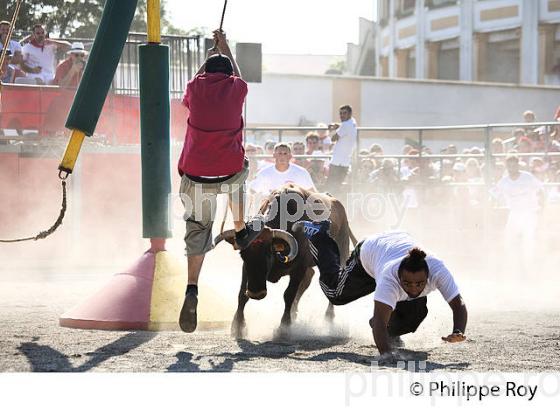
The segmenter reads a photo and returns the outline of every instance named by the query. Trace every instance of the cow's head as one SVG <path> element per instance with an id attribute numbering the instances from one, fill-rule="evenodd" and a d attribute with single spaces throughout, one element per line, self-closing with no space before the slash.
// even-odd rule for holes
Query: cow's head
<path id="1" fill-rule="evenodd" d="M 282 270 L 288 269 L 298 254 L 299 250 L 298 242 L 292 234 L 284 230 L 279 229 L 275 229 L 265 226 L 260 236 L 247 248 L 240 252 L 243 262 L 244 273 L 247 277 L 247 287 L 246 294 L 249 298 L 256 299 L 263 299 L 267 293 L 266 281 L 276 282 L 280 279 Z M 235 234 L 234 230 L 230 230 L 223 232 L 215 238 L 215 245 L 224 240 L 236 248 L 235 241 Z"/>

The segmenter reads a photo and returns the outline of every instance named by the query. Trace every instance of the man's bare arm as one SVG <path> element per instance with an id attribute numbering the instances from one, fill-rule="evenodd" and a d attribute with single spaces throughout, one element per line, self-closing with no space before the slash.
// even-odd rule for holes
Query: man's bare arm
<path id="1" fill-rule="evenodd" d="M 331 134 L 330 136 L 332 142 L 337 142 L 340 138 L 340 136 L 335 131 L 339 129 L 340 128 L 340 124 L 336 123 L 331 123 L 333 124 L 329 124 L 328 129 Z M 333 133 L 334 131 L 334 134 L 331 133 Z"/>
<path id="2" fill-rule="evenodd" d="M 23 71 L 29 73 L 40 73 L 42 70 L 42 68 L 38 66 L 36 67 L 30 67 L 25 60 L 21 62 L 20 66 Z"/>
<path id="3" fill-rule="evenodd" d="M 460 294 L 459 294 L 448 303 L 451 308 L 453 313 L 453 332 L 446 337 L 442 337 L 442 340 L 453 343 L 463 341 L 467 338 L 464 335 L 466 328 L 468 316 L 466 306 Z"/>
<path id="4" fill-rule="evenodd" d="M 370 322 L 372 329 L 373 337 L 380 354 L 390 353 L 391 349 L 387 327 L 393 309 L 388 305 L 379 301 L 375 301 L 374 310 L 374 315 Z"/>
<path id="5" fill-rule="evenodd" d="M 49 38 L 45 39 L 45 44 L 54 44 L 57 48 L 65 52 L 71 49 L 71 45 L 68 41 L 53 39 Z"/>

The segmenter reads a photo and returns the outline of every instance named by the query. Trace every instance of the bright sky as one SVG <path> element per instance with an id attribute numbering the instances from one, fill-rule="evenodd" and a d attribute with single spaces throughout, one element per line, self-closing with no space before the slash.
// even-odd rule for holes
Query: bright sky
<path id="1" fill-rule="evenodd" d="M 240 42 L 254 42 L 263 44 L 263 53 L 309 54 L 345 54 L 347 42 L 358 43 L 358 18 L 363 17 L 372 20 L 374 16 L 374 4 L 377 0 L 283 0 L 279 1 L 265 0 L 229 0 L 224 21 L 224 29 L 230 39 Z M 197 27 L 207 27 L 213 30 L 219 26 L 224 0 L 191 1 L 187 0 L 167 0 L 168 16 L 173 24 L 187 30 Z"/>

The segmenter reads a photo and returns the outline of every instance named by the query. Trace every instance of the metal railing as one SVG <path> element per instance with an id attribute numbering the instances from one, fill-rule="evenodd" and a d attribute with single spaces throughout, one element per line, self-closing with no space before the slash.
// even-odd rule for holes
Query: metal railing
<path id="1" fill-rule="evenodd" d="M 511 132 L 496 132 L 504 129 L 509 130 L 519 128 L 525 129 L 530 128 L 544 127 L 545 131 L 542 135 L 545 149 L 541 152 L 519 153 L 515 154 L 520 157 L 543 157 L 545 161 L 560 158 L 560 153 L 550 151 L 550 135 L 556 127 L 560 128 L 560 122 L 535 122 L 531 123 L 500 123 L 450 126 L 404 127 L 358 127 L 357 131 L 354 154 L 352 160 L 352 169 L 357 171 L 361 159 L 369 158 L 382 159 L 396 159 L 399 173 L 403 160 L 417 159 L 438 160 L 442 169 L 444 159 L 475 158 L 484 160 L 484 182 L 487 186 L 492 184 L 492 172 L 496 159 L 507 156 L 507 153 L 492 153 L 491 145 L 492 141 L 496 136 L 506 137 L 511 141 Z M 426 154 L 423 149 L 427 141 L 426 134 L 431 131 L 433 136 L 434 132 L 459 132 L 462 131 L 477 131 L 481 136 L 477 139 L 468 138 L 468 141 L 481 143 L 484 147 L 484 154 Z M 359 155 L 366 132 L 367 134 L 386 133 L 391 135 L 384 135 L 385 139 L 410 140 L 402 134 L 416 133 L 415 145 L 420 148 L 417 155 L 371 155 L 363 156 Z M 289 140 L 302 141 L 308 131 L 327 131 L 327 127 L 246 127 L 243 140 L 247 143 L 250 135 L 254 136 L 255 142 L 263 138 L 271 138 L 271 134 L 276 135 L 276 142 L 282 142 Z M 330 159 L 332 155 L 293 155 L 297 159 Z M 352 172 L 351 181 L 352 188 L 356 183 L 356 172 Z M 258 157 L 271 158 L 270 155 L 261 155 Z M 375 137 L 369 136 L 370 140 L 375 140 Z M 461 142 L 460 138 L 456 136 L 457 142 Z M 553 182 L 547 185 L 558 185 Z"/>
<path id="2" fill-rule="evenodd" d="M 204 37 L 199 35 L 193 36 L 161 35 L 161 44 L 169 46 L 170 90 L 172 98 L 179 98 L 183 95 L 187 83 L 194 75 L 204 60 Z M 139 95 L 139 55 L 138 46 L 147 43 L 147 35 L 143 33 L 130 33 L 125 44 L 112 84 L 112 91 L 117 94 L 134 95 Z M 93 44 L 93 38 L 65 38 L 64 40 L 71 42 L 83 42 L 86 50 L 90 50 Z M 65 55 L 61 54 L 57 56 L 60 61 L 64 59 Z"/>

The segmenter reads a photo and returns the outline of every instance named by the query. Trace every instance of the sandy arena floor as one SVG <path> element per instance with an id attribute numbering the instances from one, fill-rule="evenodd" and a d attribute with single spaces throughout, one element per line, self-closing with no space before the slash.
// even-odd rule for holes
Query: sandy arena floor
<path id="1" fill-rule="evenodd" d="M 372 312 L 372 298 L 367 297 L 350 305 L 337 308 L 337 318 L 332 326 L 322 319 L 326 303 L 315 278 L 308 293 L 302 298 L 298 318 L 288 339 L 275 339 L 274 332 L 283 310 L 282 293 L 288 283 L 284 277 L 279 284 L 269 286 L 269 295 L 262 301 L 250 301 L 246 309 L 249 332 L 246 340 L 233 340 L 228 329 L 187 334 L 176 332 L 89 331 L 58 327 L 59 316 L 103 285 L 116 271 L 49 273 L 42 270 L 2 270 L 0 278 L 0 372 L 231 372 L 327 372 L 368 371 L 377 353 L 367 323 Z M 528 292 L 524 282 L 493 282 L 479 278 L 470 278 L 467 272 L 462 272 L 458 280 L 469 310 L 468 342 L 448 346 L 439 340 L 452 329 L 451 312 L 438 293 L 429 296 L 429 315 L 416 334 L 404 336 L 406 346 L 401 353 L 411 371 L 560 371 L 560 303 L 557 299 L 557 293 L 547 280 L 542 282 L 534 292 Z M 226 307 L 216 313 L 216 320 L 232 320 L 239 279 L 240 258 L 229 249 L 217 249 L 204 268 L 202 280 L 223 299 Z M 390 366 L 386 370 L 402 371 Z M 210 309 L 202 304 L 201 309 Z"/>

